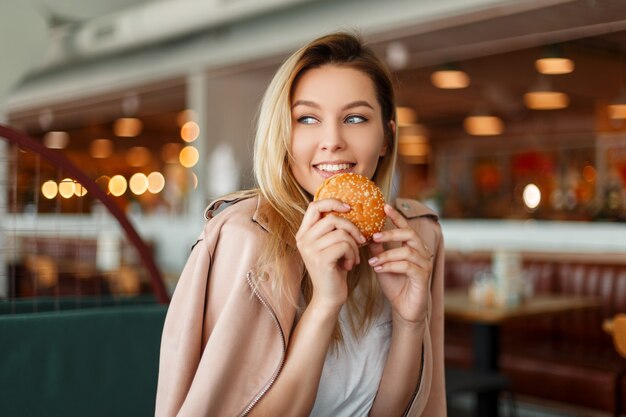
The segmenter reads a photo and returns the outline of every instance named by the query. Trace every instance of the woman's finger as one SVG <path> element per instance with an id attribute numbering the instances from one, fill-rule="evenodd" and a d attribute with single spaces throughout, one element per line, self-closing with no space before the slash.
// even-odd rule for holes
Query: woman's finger
<path id="1" fill-rule="evenodd" d="M 310 229 L 315 223 L 321 219 L 323 213 L 326 213 L 334 211 L 346 213 L 351 210 L 350 206 L 336 199 L 329 198 L 316 201 L 310 203 L 306 211 L 299 229 L 298 234 L 303 233 Z"/>
<path id="2" fill-rule="evenodd" d="M 411 276 L 421 275 L 422 268 L 419 268 L 415 263 L 407 261 L 393 261 L 395 262 L 390 262 L 380 265 L 378 265 L 373 268 L 375 272 L 380 273 L 393 273 L 406 275 Z"/>
<path id="3" fill-rule="evenodd" d="M 396 248 L 385 251 L 369 259 L 368 262 L 372 267 L 383 265 L 390 262 L 407 261 L 413 263 L 420 268 L 426 270 L 431 269 L 431 259 L 423 256 L 413 249 L 406 246 Z"/>
<path id="4" fill-rule="evenodd" d="M 385 212 L 392 221 L 396 228 L 380 232 L 373 235 L 373 240 L 376 242 L 398 242 L 405 243 L 419 252 L 424 254 L 425 257 L 432 258 L 434 254 L 421 238 L 409 225 L 404 216 L 388 204 L 385 204 Z"/>
<path id="5" fill-rule="evenodd" d="M 316 222 L 307 232 L 308 238 L 313 239 L 319 239 L 324 235 L 334 230 L 345 230 L 358 244 L 362 244 L 366 242 L 365 238 L 356 226 L 350 220 L 331 214 Z"/>
<path id="6" fill-rule="evenodd" d="M 347 259 L 353 260 L 355 264 L 360 263 L 360 258 L 358 246 L 352 237 L 344 230 L 338 229 L 326 234 L 320 238 L 311 242 L 312 253 L 320 253 L 334 246 L 336 251 L 331 252 L 337 256 L 331 259 L 336 262 L 343 257 Z"/>

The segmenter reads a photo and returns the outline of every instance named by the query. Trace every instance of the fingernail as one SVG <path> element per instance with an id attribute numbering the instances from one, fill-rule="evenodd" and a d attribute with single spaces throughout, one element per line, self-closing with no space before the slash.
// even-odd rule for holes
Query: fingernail
<path id="1" fill-rule="evenodd" d="M 362 235 L 359 236 L 359 241 L 362 243 L 364 243 L 368 240 Z"/>
<path id="2" fill-rule="evenodd" d="M 369 259 L 368 262 L 370 265 L 374 265 L 378 260 L 378 258 L 377 257 L 373 257 Z"/>
<path id="3" fill-rule="evenodd" d="M 343 203 L 344 208 L 349 209 L 351 208 L 349 204 L 345 203 Z"/>
<path id="4" fill-rule="evenodd" d="M 373 235 L 373 239 L 377 240 L 381 238 L 382 238 L 382 233 L 376 233 Z"/>
<path id="5" fill-rule="evenodd" d="M 375 269 L 374 270 L 378 272 L 382 270 L 382 266 L 377 266 L 373 268 Z"/>

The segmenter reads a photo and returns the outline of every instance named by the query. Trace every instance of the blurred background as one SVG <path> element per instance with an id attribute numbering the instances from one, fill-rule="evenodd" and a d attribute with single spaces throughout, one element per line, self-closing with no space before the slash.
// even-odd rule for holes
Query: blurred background
<path id="1" fill-rule="evenodd" d="M 419 199 L 439 213 L 446 241 L 446 345 L 450 414 L 568 416 L 620 415 L 626 404 L 625 362 L 613 345 L 613 318 L 626 308 L 626 1 L 620 0 L 162 0 L 35 0 L 0 3 L 0 121 L 15 134 L 0 130 L 0 304 L 17 351 L 43 323 L 28 330 L 14 316 L 38 313 L 166 303 L 203 223 L 203 210 L 214 197 L 253 185 L 251 152 L 257 111 L 262 94 L 279 65 L 291 52 L 315 37 L 336 30 L 358 30 L 392 70 L 398 102 L 399 153 L 395 195 Z M 7 415 L 23 415 L 29 396 L 52 398 L 50 386 L 15 385 L 8 375 L 3 386 L 19 392 Z M 162 308 L 151 322 L 154 330 L 137 352 L 152 351 L 145 375 L 153 377 Z M 146 407 L 132 411 L 108 410 L 115 415 L 149 415 L 155 381 L 142 381 Z M 70 398 L 89 398 L 91 391 L 76 391 Z M 68 412 L 67 404 L 52 406 Z"/>

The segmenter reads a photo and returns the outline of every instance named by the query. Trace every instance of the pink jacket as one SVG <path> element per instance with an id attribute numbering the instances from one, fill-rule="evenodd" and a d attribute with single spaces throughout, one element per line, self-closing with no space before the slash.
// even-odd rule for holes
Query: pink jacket
<path id="1" fill-rule="evenodd" d="M 206 211 L 207 222 L 187 261 L 171 301 L 163 329 L 155 415 L 159 417 L 180 416 L 245 416 L 271 387 L 281 371 L 295 318 L 295 309 L 287 305 L 280 306 L 271 299 L 267 281 L 256 279 L 253 268 L 268 229 L 262 210 L 262 199 L 258 197 L 236 202 L 212 218 L 214 211 L 224 200 L 213 202 Z M 405 416 L 446 416 L 443 356 L 443 241 L 436 214 L 415 200 L 398 199 L 396 205 L 430 248 L 436 248 L 427 326 L 423 344 L 423 368 L 419 388 Z M 295 264 L 288 269 L 292 276 L 294 300 L 299 298 L 301 271 Z"/>

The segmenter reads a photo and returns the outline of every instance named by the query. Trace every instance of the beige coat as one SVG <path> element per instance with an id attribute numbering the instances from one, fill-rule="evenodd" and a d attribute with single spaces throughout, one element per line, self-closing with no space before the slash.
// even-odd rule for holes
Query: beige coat
<path id="1" fill-rule="evenodd" d="M 200 417 L 245 416 L 270 388 L 281 371 L 295 318 L 295 310 L 287 305 L 279 306 L 271 300 L 267 281 L 255 279 L 253 268 L 268 229 L 260 207 L 262 199 L 258 197 L 236 202 L 212 218 L 214 210 L 225 201 L 219 200 L 208 206 L 206 224 L 187 261 L 171 301 L 163 329 L 155 413 L 157 417 L 181 416 Z M 416 201 L 399 199 L 395 205 L 430 248 L 436 247 L 427 325 L 423 345 L 423 367 L 419 389 L 406 415 L 436 417 L 446 415 L 443 357 L 443 241 L 436 214 Z M 287 272 L 293 276 L 293 294 L 297 295 L 300 288 L 301 271 L 295 265 Z"/>

